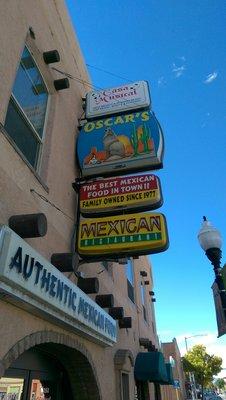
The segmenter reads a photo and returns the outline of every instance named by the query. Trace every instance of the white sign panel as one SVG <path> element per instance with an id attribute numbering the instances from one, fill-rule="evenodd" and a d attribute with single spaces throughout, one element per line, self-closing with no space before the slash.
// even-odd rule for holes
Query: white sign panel
<path id="1" fill-rule="evenodd" d="M 0 297 L 27 310 L 31 309 L 33 314 L 44 317 L 48 320 L 65 326 L 71 330 L 77 333 L 103 345 L 112 345 L 117 341 L 116 322 L 109 315 L 57 269 L 30 246 L 7 226 L 0 226 Z"/>
<path id="2" fill-rule="evenodd" d="M 112 115 L 127 111 L 136 110 L 145 108 L 149 108 L 151 102 L 149 92 L 148 83 L 145 81 L 138 81 L 133 83 L 117 87 L 106 89 L 99 91 L 92 91 L 87 94 L 86 99 L 86 118 L 89 119 L 106 115 Z"/>

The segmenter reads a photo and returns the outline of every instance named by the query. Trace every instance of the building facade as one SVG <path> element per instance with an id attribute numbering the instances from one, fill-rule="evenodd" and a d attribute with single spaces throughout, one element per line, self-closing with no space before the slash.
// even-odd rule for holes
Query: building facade
<path id="1" fill-rule="evenodd" d="M 159 348 L 154 312 L 153 283 L 149 261 L 145 256 L 112 262 L 108 261 L 78 264 L 72 256 L 73 265 L 77 268 L 77 275 L 70 271 L 53 267 L 53 254 L 74 254 L 78 197 L 71 185 L 80 174 L 75 162 L 75 145 L 79 122 L 83 115 L 83 98 L 91 86 L 85 64 L 63 0 L 22 0 L 18 2 L 9 0 L 1 5 L 0 32 L 2 40 L 0 72 L 1 78 L 0 105 L 0 174 L 1 196 L 0 219 L 1 226 L 0 243 L 0 395 L 0 399 L 84 399 L 119 400 L 160 398 L 160 378 L 142 377 L 139 365 L 134 378 L 134 370 L 138 354 L 157 353 Z M 98 283 L 99 289 L 79 289 L 86 278 L 97 278 L 88 282 Z M 125 314 L 117 319 L 116 312 Z"/>
<path id="2" fill-rule="evenodd" d="M 172 366 L 173 378 L 174 382 L 174 386 L 167 386 L 163 387 L 163 394 L 164 398 L 171 400 L 182 400 L 186 399 L 185 383 L 185 379 L 181 357 L 177 342 L 175 338 L 171 341 L 173 342 L 168 342 L 162 343 L 162 349 L 166 362 L 170 362 Z"/>

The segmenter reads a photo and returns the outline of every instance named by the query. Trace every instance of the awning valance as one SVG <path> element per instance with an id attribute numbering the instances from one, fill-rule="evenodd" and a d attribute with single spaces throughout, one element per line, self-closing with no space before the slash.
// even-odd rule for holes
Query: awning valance
<path id="1" fill-rule="evenodd" d="M 174 385 L 173 373 L 171 364 L 170 363 L 166 363 L 165 366 L 166 366 L 167 378 L 167 382 L 165 383 L 162 384 L 170 385 Z"/>
<path id="2" fill-rule="evenodd" d="M 168 378 L 166 366 L 162 352 L 155 351 L 153 352 L 139 352 L 136 358 L 134 371 L 135 379 L 141 381 L 147 381 L 159 383 L 163 383 L 168 384 Z"/>

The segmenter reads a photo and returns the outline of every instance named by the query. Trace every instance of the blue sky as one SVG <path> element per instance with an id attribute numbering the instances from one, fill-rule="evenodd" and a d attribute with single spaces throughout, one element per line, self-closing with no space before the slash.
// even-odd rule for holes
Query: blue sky
<path id="1" fill-rule="evenodd" d="M 211 288 L 214 277 L 211 265 L 197 243 L 197 235 L 204 214 L 219 229 L 226 241 L 226 194 L 225 159 L 226 139 L 225 131 L 226 119 L 226 55 L 225 48 L 226 26 L 226 9 L 224 0 L 162 0 L 143 0 L 139 2 L 135 0 L 67 0 L 68 7 L 93 84 L 102 88 L 116 86 L 127 82 L 122 79 L 98 70 L 98 68 L 133 81 L 146 79 L 149 83 L 154 111 L 163 128 L 165 143 L 164 169 L 155 173 L 160 177 L 163 189 L 164 203 L 161 210 L 167 217 L 170 242 L 170 248 L 164 253 L 151 256 L 155 284 L 157 325 L 162 342 L 177 337 L 182 351 L 184 350 L 184 337 L 201 333 L 209 336 L 197 338 L 197 342 L 207 344 L 209 352 L 226 352 L 226 335 L 216 340 L 216 321 Z M 223 248 L 223 263 L 226 262 L 226 247 L 224 243 Z M 189 346 L 195 344 L 191 338 Z"/>

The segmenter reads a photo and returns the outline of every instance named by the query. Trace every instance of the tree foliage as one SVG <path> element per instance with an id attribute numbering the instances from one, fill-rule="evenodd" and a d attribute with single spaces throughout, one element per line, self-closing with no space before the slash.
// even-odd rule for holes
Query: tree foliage
<path id="1" fill-rule="evenodd" d="M 215 383 L 214 381 L 215 386 L 219 389 L 224 389 L 225 385 L 224 379 L 220 378 L 216 379 Z"/>
<path id="2" fill-rule="evenodd" d="M 218 374 L 222 368 L 222 359 L 219 357 L 213 355 L 209 355 L 206 351 L 206 347 L 202 345 L 195 345 L 187 353 L 183 358 L 183 364 L 185 372 L 193 372 L 195 376 L 196 383 L 201 384 L 202 388 L 205 387 L 212 382 L 213 376 Z"/>

